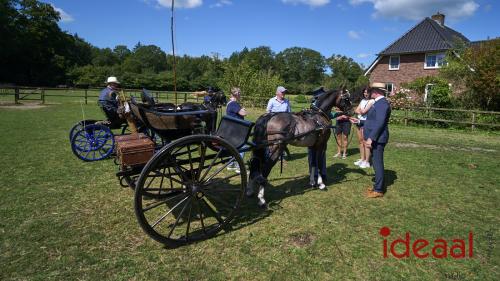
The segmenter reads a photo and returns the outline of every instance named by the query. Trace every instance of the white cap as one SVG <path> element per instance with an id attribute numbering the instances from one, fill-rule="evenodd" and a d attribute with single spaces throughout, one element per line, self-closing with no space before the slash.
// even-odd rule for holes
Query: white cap
<path id="1" fill-rule="evenodd" d="M 287 91 L 287 89 L 286 88 L 282 86 L 278 86 L 277 88 L 277 92 L 281 92 L 282 93 Z"/>
<path id="2" fill-rule="evenodd" d="M 112 76 L 110 77 L 108 77 L 106 82 L 107 84 L 112 83 L 120 84 L 120 83 L 117 79 L 116 77 Z"/>
<path id="3" fill-rule="evenodd" d="M 371 86 L 373 88 L 385 88 L 385 83 L 375 82 L 376 83 L 372 83 Z"/>

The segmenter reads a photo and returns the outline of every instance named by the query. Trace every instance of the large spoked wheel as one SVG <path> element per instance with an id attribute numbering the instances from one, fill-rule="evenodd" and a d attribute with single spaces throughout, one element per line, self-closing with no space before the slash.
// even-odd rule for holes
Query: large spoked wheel
<path id="1" fill-rule="evenodd" d="M 103 125 L 94 124 L 85 126 L 82 130 L 77 131 L 71 139 L 71 147 L 74 154 L 83 161 L 96 161 L 104 159 L 110 156 L 114 148 L 114 136 L 110 129 Z"/>
<path id="2" fill-rule="evenodd" d="M 206 238 L 214 235 L 229 224 L 240 206 L 246 184 L 246 172 L 243 161 L 237 150 L 224 140 L 218 137 L 205 135 L 192 135 L 177 140 L 162 148 L 145 166 L 136 184 L 134 203 L 135 212 L 140 225 L 147 234 L 158 242 L 168 245 L 176 245 Z M 240 173 L 231 166 L 237 164 L 242 168 Z"/>

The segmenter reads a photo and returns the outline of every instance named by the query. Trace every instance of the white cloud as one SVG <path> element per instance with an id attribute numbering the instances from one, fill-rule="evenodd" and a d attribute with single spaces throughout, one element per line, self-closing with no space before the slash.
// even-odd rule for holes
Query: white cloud
<path id="1" fill-rule="evenodd" d="M 363 53 L 361 53 L 356 56 L 359 58 L 366 58 L 372 55 L 364 53 Z"/>
<path id="2" fill-rule="evenodd" d="M 202 5 L 204 1 L 200 0 L 175 0 L 174 7 L 177 8 L 195 8 Z M 157 0 L 158 4 L 161 6 L 169 8 L 171 7 L 171 0 Z"/>
<path id="3" fill-rule="evenodd" d="M 419 20 L 432 15 L 439 11 L 440 13 L 445 14 L 446 18 L 459 19 L 473 15 L 480 5 L 476 3 L 476 0 L 349 0 L 351 5 L 358 5 L 364 3 L 372 3 L 375 10 L 373 16 L 377 17 L 394 18 L 401 18 L 413 20 Z"/>
<path id="4" fill-rule="evenodd" d="M 331 1 L 329 0 L 281 0 L 283 3 L 288 4 L 294 4 L 292 5 L 303 4 L 308 5 L 312 7 L 316 7 L 323 6 L 329 3 Z"/>
<path id="5" fill-rule="evenodd" d="M 228 0 L 219 0 L 217 3 L 210 5 L 210 8 L 219 8 L 224 6 L 228 6 L 233 4 L 232 1 Z"/>
<path id="6" fill-rule="evenodd" d="M 355 31 L 351 30 L 348 33 L 349 38 L 354 39 L 361 39 L 360 35 L 361 34 Z"/>
<path id="7" fill-rule="evenodd" d="M 57 7 L 52 4 L 51 5 L 55 11 L 59 13 L 61 19 L 59 20 L 62 22 L 70 22 L 74 21 L 74 19 L 71 15 L 67 13 L 62 9 Z"/>

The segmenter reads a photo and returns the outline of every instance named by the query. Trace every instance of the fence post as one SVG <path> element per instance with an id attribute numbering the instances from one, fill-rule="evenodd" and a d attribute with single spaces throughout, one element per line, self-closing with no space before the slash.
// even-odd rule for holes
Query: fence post
<path id="1" fill-rule="evenodd" d="M 42 104 L 45 104 L 45 91 L 43 88 L 41 91 L 41 96 Z"/>
<path id="2" fill-rule="evenodd" d="M 407 126 L 408 118 L 408 112 L 409 108 L 407 107 L 405 107 L 405 112 L 404 125 Z"/>
<path id="3" fill-rule="evenodd" d="M 475 119 L 476 116 L 474 112 L 472 114 L 472 130 L 475 130 L 475 125 L 476 117 Z"/>
<path id="4" fill-rule="evenodd" d="M 14 90 L 15 91 L 14 95 L 15 99 L 15 104 L 19 104 L 19 88 L 16 87 Z"/>
<path id="5" fill-rule="evenodd" d="M 184 93 L 184 103 L 188 102 L 187 101 L 187 93 Z"/>
<path id="6" fill-rule="evenodd" d="M 84 94 L 85 92 L 85 103 L 87 106 L 88 102 L 88 95 L 87 91 L 89 90 L 85 89 Z"/>

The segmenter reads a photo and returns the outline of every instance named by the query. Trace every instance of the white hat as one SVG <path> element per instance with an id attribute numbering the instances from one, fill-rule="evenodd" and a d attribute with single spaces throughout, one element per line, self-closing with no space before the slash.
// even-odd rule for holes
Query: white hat
<path id="1" fill-rule="evenodd" d="M 287 91 L 287 89 L 286 88 L 282 86 L 278 86 L 277 89 L 277 91 L 282 93 Z"/>
<path id="2" fill-rule="evenodd" d="M 106 84 L 113 83 L 120 84 L 120 83 L 117 79 L 116 77 L 112 76 L 110 77 L 108 77 L 106 83 Z"/>

